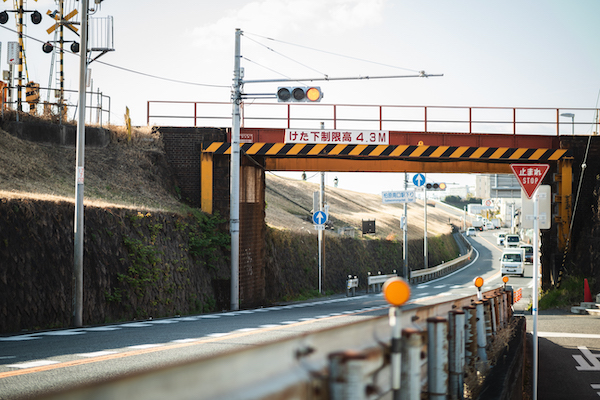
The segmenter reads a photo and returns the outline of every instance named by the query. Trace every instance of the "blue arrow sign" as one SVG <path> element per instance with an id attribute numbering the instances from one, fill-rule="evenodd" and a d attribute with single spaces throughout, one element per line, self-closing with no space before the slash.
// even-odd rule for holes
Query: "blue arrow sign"
<path id="1" fill-rule="evenodd" d="M 425 177 L 423 174 L 419 173 L 414 175 L 413 180 L 414 185 L 419 187 L 424 185 L 425 181 Z"/>
<path id="2" fill-rule="evenodd" d="M 312 217 L 313 223 L 320 225 L 323 225 L 327 220 L 327 214 L 323 211 L 318 211 L 314 213 Z"/>

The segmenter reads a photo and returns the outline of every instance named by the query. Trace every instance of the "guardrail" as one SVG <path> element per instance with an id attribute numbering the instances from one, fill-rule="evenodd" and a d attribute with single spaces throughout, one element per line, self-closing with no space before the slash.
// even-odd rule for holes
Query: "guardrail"
<path id="1" fill-rule="evenodd" d="M 382 284 L 390 278 L 399 276 L 394 269 L 393 274 L 381 275 L 381 272 L 378 272 L 378 275 L 374 275 L 372 276 L 370 272 L 368 272 L 367 285 L 366 293 L 369 293 L 370 288 L 374 290 L 381 291 Z"/>
<path id="2" fill-rule="evenodd" d="M 448 262 L 446 262 L 435 267 L 418 270 L 410 270 L 410 276 L 408 280 L 411 284 L 421 283 L 440 277 L 452 272 L 465 265 L 465 263 L 471 260 L 473 249 L 469 241 L 461 234 L 460 237 L 469 249 L 468 253 Z"/>
<path id="3" fill-rule="evenodd" d="M 254 102 L 242 104 L 242 126 L 250 128 L 311 128 L 318 129 L 323 122 L 328 129 L 356 129 L 356 125 L 364 129 L 430 132 L 524 134 L 569 135 L 584 135 L 595 134 L 600 131 L 597 108 L 483 107 L 454 106 L 384 105 L 304 103 L 269 103 Z M 155 123 L 173 125 L 180 121 L 187 121 L 184 126 L 216 126 L 227 127 L 231 126 L 231 102 L 171 101 L 153 100 L 147 102 L 147 124 Z"/>
<path id="4" fill-rule="evenodd" d="M 390 363 L 391 341 L 390 323 L 387 316 L 360 319 L 356 322 L 296 337 L 279 340 L 227 353 L 143 372 L 82 387 L 54 393 L 44 398 L 55 400 L 104 399 L 125 398 L 129 400 L 146 399 L 260 399 L 353 399 L 362 400 L 383 398 L 391 393 L 392 371 Z M 486 300 L 476 302 L 476 295 L 428 306 L 410 304 L 403 307 L 397 321 L 403 329 L 401 342 L 401 398 L 420 399 L 421 391 L 429 392 L 429 399 L 461 398 L 465 383 L 463 379 L 466 369 L 484 372 L 488 369 L 486 347 L 500 331 L 508 325 L 511 318 L 512 293 L 501 289 L 485 292 Z M 421 354 L 427 354 L 427 359 L 422 359 Z"/>

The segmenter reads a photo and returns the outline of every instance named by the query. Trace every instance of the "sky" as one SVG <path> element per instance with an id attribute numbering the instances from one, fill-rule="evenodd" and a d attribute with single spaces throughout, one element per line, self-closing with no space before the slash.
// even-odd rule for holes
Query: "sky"
<path id="1" fill-rule="evenodd" d="M 600 90 L 600 54 L 596 42 L 600 34 L 600 3 L 596 0 L 464 1 L 330 0 L 182 0 L 175 2 L 151 0 L 104 0 L 92 17 L 114 17 L 114 49 L 90 65 L 93 88 L 110 97 L 110 123 L 122 126 L 127 106 L 134 125 L 147 125 L 147 101 L 195 101 L 224 103 L 202 112 L 224 116 L 219 120 L 205 120 L 212 126 L 229 127 L 235 29 L 244 31 L 241 42 L 245 80 L 292 78 L 412 75 L 422 71 L 444 77 L 319 82 L 325 95 L 321 104 L 347 104 L 488 107 L 543 107 L 568 109 L 596 107 Z M 59 8 L 54 0 L 26 0 L 26 9 L 40 11 L 44 16 L 41 25 L 27 25 L 26 55 L 29 79 L 48 86 L 51 55 L 41 52 L 41 42 L 54 39 L 44 31 L 53 24 L 45 11 Z M 340 187 L 373 193 L 403 188 L 403 174 L 343 174 L 327 173 L 328 185 L 338 176 Z M 8 69 L 6 43 L 17 39 L 16 34 L 4 28 L 14 29 L 14 14 L 10 14 L 8 23 L 0 26 L 0 68 Z M 65 83 L 67 88 L 77 90 L 79 58 L 68 53 L 65 57 Z M 590 134 L 593 115 L 579 111 L 575 118 L 577 124 L 563 126 L 567 133 L 572 127 L 576 134 Z M 158 115 L 191 115 L 190 105 L 164 105 L 151 109 Z M 244 93 L 274 93 L 279 84 L 245 84 Z M 432 180 L 474 184 L 474 176 L 439 176 L 428 174 Z M 191 120 L 152 118 L 150 125 L 191 125 Z M 80 2 L 65 0 L 66 13 Z M 12 8 L 12 1 L 0 3 L 0 10 Z M 256 102 L 277 103 L 273 100 L 247 100 L 248 106 Z M 66 33 L 66 40 L 78 39 L 73 33 Z M 72 95 L 67 101 L 75 105 L 78 96 Z"/>

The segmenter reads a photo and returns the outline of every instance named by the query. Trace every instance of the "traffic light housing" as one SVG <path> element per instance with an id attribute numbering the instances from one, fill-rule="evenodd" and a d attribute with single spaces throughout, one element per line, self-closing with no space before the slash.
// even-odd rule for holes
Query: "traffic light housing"
<path id="1" fill-rule="evenodd" d="M 6 24 L 6 23 L 8 20 L 9 19 L 8 14 L 6 11 L 2 11 L 1 13 L 0 11 L 0 24 Z"/>
<path id="2" fill-rule="evenodd" d="M 53 45 L 49 42 L 47 42 L 42 45 L 42 49 L 44 53 L 51 53 L 53 50 Z"/>
<path id="3" fill-rule="evenodd" d="M 33 12 L 30 17 L 33 24 L 37 24 L 36 25 L 40 23 L 42 19 L 42 14 L 37 11 L 33 11 Z"/>
<path id="4" fill-rule="evenodd" d="M 436 182 L 434 183 L 427 183 L 425 186 L 427 191 L 442 191 L 446 190 L 446 184 L 444 183 L 440 183 Z"/>
<path id="5" fill-rule="evenodd" d="M 278 102 L 320 102 L 323 96 L 323 94 L 320 87 L 316 87 L 310 86 L 306 87 L 304 86 L 302 87 L 279 87 L 276 94 Z"/>

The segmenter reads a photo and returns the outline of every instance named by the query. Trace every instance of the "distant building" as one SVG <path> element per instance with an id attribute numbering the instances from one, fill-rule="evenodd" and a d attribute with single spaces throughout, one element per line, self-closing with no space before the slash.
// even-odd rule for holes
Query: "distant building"
<path id="1" fill-rule="evenodd" d="M 476 175 L 476 187 L 475 189 L 476 197 L 481 198 L 484 205 L 491 205 L 502 220 L 505 226 L 511 226 L 511 221 L 515 214 L 521 207 L 521 188 L 519 182 L 513 174 L 493 174 L 485 175 Z"/>
<path id="2" fill-rule="evenodd" d="M 521 199 L 521 188 L 519 182 L 513 174 L 494 174 L 492 175 L 476 175 L 476 197 L 484 199 L 499 199 L 503 198 L 514 199 Z"/>

